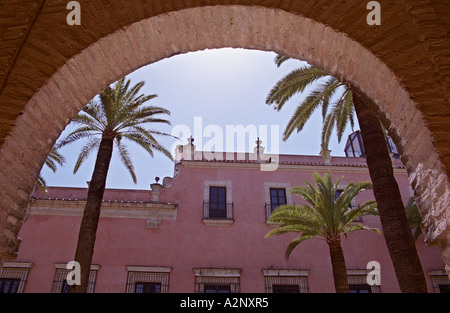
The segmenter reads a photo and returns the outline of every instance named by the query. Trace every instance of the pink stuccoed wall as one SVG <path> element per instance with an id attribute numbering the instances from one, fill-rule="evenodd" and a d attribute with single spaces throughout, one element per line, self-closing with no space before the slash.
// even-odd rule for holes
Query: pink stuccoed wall
<path id="1" fill-rule="evenodd" d="M 293 235 L 285 235 L 263 238 L 274 226 L 266 224 L 264 182 L 289 183 L 293 186 L 303 184 L 304 180 L 312 181 L 312 172 L 317 171 L 322 174 L 330 169 L 335 179 L 343 175 L 342 184 L 370 179 L 363 159 L 335 158 L 325 166 L 321 157 L 297 156 L 281 156 L 278 171 L 263 172 L 252 162 L 183 161 L 177 165 L 179 172 L 175 178 L 164 180 L 171 183 L 171 188 L 162 188 L 159 201 L 178 204 L 176 220 L 163 220 L 158 229 L 147 229 L 145 219 L 101 217 L 99 225 L 93 263 L 101 266 L 97 276 L 95 292 L 120 293 L 125 291 L 127 279 L 127 265 L 173 267 L 170 275 L 169 292 L 194 292 L 195 282 L 193 268 L 241 268 L 240 287 L 241 292 L 265 293 L 264 269 L 310 269 L 308 280 L 309 292 L 334 292 L 334 287 L 328 247 L 323 240 L 311 240 L 301 243 L 287 261 L 284 256 L 285 250 Z M 55 273 L 54 262 L 66 263 L 73 260 L 81 217 L 41 215 L 30 214 L 23 226 L 20 235 L 22 242 L 17 260 L 30 262 L 34 264 L 29 274 L 24 292 L 50 292 Z M 389 255 L 382 235 L 366 231 L 360 231 L 349 234 L 348 239 L 342 238 L 343 249 L 348 269 L 365 269 L 368 262 L 377 260 L 381 265 L 381 292 L 400 292 Z M 202 221 L 203 213 L 204 181 L 231 181 L 234 206 L 234 222 L 229 226 L 207 226 Z M 427 280 L 429 292 L 433 292 L 430 277 L 425 273 L 429 270 L 444 269 L 439 248 L 426 246 L 420 237 L 417 246 Z M 105 200 L 132 201 L 151 201 L 151 189 L 142 191 L 128 190 L 106 190 Z M 36 192 L 36 197 L 82 199 L 86 194 L 86 189 L 54 187 L 45 196 Z M 396 174 L 405 205 L 411 196 L 406 172 L 396 159 Z M 364 223 L 382 229 L 378 217 L 364 217 Z M 357 204 L 373 198 L 372 191 L 364 191 L 357 199 Z M 294 197 L 293 201 L 299 203 L 299 199 Z"/>

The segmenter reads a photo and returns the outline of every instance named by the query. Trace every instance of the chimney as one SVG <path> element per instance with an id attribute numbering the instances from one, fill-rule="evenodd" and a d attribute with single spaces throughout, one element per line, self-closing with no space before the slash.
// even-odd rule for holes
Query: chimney
<path id="1" fill-rule="evenodd" d="M 160 179 L 159 177 L 155 177 L 155 181 L 157 181 L 149 186 L 151 186 L 151 191 L 152 197 L 151 201 L 154 202 L 159 202 L 160 189 L 162 188 L 162 185 L 158 183 Z"/>
<path id="2" fill-rule="evenodd" d="M 196 148 L 197 147 L 193 144 L 194 140 L 195 139 L 191 136 L 190 136 L 187 141 L 189 142 L 185 145 L 178 145 L 176 148 L 175 155 L 175 159 L 178 164 L 181 160 L 194 160 L 194 156 Z"/>

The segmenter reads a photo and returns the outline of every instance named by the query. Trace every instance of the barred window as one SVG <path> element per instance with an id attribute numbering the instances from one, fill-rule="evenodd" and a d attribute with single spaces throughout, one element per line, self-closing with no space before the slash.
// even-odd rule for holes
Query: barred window
<path id="1" fill-rule="evenodd" d="M 14 262 L 6 261 L 0 269 L 0 293 L 23 293 L 29 271 L 33 264 L 28 262 Z"/>
<path id="2" fill-rule="evenodd" d="M 300 293 L 300 286 L 297 284 L 291 284 L 293 285 L 287 284 L 283 284 L 277 285 L 273 284 L 272 287 L 272 293 Z"/>
<path id="3" fill-rule="evenodd" d="M 371 285 L 367 284 L 367 277 L 371 271 L 372 270 L 363 269 L 361 270 L 347 270 L 348 281 L 350 292 L 351 293 L 380 293 L 380 286 L 378 285 Z"/>
<path id="4" fill-rule="evenodd" d="M 67 264 L 65 263 L 55 263 L 55 267 L 56 269 L 52 287 L 51 293 L 68 293 L 70 287 L 66 280 L 67 276 L 72 270 L 66 268 Z M 88 284 L 87 293 L 94 293 L 96 279 L 98 271 L 100 267 L 99 265 L 91 265 L 91 269 Z"/>
<path id="5" fill-rule="evenodd" d="M 204 287 L 204 293 L 231 293 L 231 284 L 204 284 L 203 289 Z"/>
<path id="6" fill-rule="evenodd" d="M 0 279 L 0 293 L 18 293 L 18 288 L 20 284 L 20 279 L 11 279 L 7 278 L 3 279 L 4 278 Z"/>
<path id="7" fill-rule="evenodd" d="M 136 282 L 135 285 L 135 293 L 161 293 L 161 283 L 148 283 Z"/>
<path id="8" fill-rule="evenodd" d="M 265 279 L 265 283 L 266 293 L 309 293 L 308 280 L 309 270 L 282 269 L 268 269 L 263 271 Z"/>
<path id="9" fill-rule="evenodd" d="M 370 285 L 366 284 L 349 284 L 349 293 L 372 293 L 372 290 Z"/>
<path id="10" fill-rule="evenodd" d="M 126 290 L 126 293 L 168 293 L 169 283 L 169 277 L 172 267 L 162 267 L 140 266 L 127 266 L 128 274 Z"/>
<path id="11" fill-rule="evenodd" d="M 428 272 L 428 273 L 431 279 L 435 293 L 450 293 L 450 282 L 449 277 L 446 271 L 444 270 L 432 270 Z"/>
<path id="12" fill-rule="evenodd" d="M 240 274 L 243 269 L 226 269 L 204 268 L 194 268 L 195 282 L 195 293 L 240 293 Z"/>

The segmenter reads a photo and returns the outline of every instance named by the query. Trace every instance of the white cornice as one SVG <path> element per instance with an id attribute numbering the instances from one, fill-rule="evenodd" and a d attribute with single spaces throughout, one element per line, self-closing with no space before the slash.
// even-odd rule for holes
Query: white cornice
<path id="1" fill-rule="evenodd" d="M 291 277 L 304 276 L 308 276 L 310 271 L 311 270 L 305 269 L 264 269 L 263 272 L 264 276 L 276 276 L 276 277 L 280 276 Z"/>
<path id="2" fill-rule="evenodd" d="M 101 217 L 124 218 L 131 218 L 146 219 L 157 225 L 161 220 L 166 219 L 172 220 L 176 219 L 177 213 L 177 204 L 154 202 L 123 202 L 119 201 L 115 202 L 103 201 L 101 209 Z M 46 215 L 69 216 L 82 216 L 86 201 L 87 200 L 74 200 L 52 199 L 33 199 L 30 209 L 30 215 Z M 156 227 L 148 227 L 152 229 Z"/>
<path id="3" fill-rule="evenodd" d="M 130 272 L 143 272 L 162 273 L 170 273 L 172 269 L 172 267 L 162 267 L 156 266 L 158 267 L 152 266 L 127 266 L 127 271 Z"/>
<path id="4" fill-rule="evenodd" d="M 334 172 L 347 172 L 368 173 L 368 167 L 359 165 L 331 165 L 297 164 L 292 164 L 280 163 L 278 166 L 277 171 L 294 171 L 292 170 L 313 172 L 317 171 L 330 170 Z M 237 169 L 260 170 L 262 165 L 258 163 L 254 163 L 243 161 L 242 162 L 236 161 L 191 161 L 183 160 L 181 164 L 187 168 L 212 168 L 231 169 L 235 168 Z M 405 168 L 393 168 L 395 174 L 403 173 L 406 174 L 407 172 Z"/>

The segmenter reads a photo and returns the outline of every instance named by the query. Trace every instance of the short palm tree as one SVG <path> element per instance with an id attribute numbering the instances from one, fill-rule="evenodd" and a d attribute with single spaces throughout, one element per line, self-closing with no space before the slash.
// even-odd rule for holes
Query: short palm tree
<path id="1" fill-rule="evenodd" d="M 53 147 L 50 152 L 45 161 L 44 166 L 48 167 L 50 169 L 55 173 L 58 165 L 63 166 L 65 163 L 65 159 L 63 155 L 54 147 Z M 48 187 L 46 182 L 41 173 L 36 181 L 36 186 L 42 190 L 42 192 L 46 193 L 48 191 Z"/>
<path id="2" fill-rule="evenodd" d="M 329 171 L 323 178 L 317 173 L 313 173 L 314 185 L 305 180 L 306 186 L 297 186 L 290 189 L 290 194 L 297 195 L 306 200 L 308 204 L 302 205 L 291 204 L 278 207 L 269 218 L 269 222 L 282 224 L 271 231 L 265 237 L 287 233 L 299 233 L 300 235 L 289 244 L 285 254 L 287 259 L 299 243 L 311 239 L 321 239 L 326 241 L 329 247 L 336 293 L 349 293 L 349 288 L 344 255 L 341 245 L 341 237 L 352 231 L 361 230 L 369 230 L 379 233 L 378 229 L 369 227 L 355 220 L 364 215 L 377 215 L 376 201 L 368 201 L 356 207 L 350 207 L 351 201 L 363 190 L 371 189 L 371 182 L 349 183 L 338 197 L 335 196 L 342 177 L 333 183 L 332 175 Z"/>
<path id="3" fill-rule="evenodd" d="M 394 175 L 391 158 L 386 143 L 385 133 L 377 117 L 367 104 L 367 100 L 355 89 L 339 81 L 324 71 L 313 66 L 308 65 L 291 72 L 277 82 L 268 95 L 266 100 L 266 104 L 273 104 L 279 111 L 291 97 L 313 87 L 309 94 L 297 108 L 289 122 L 284 133 L 284 140 L 287 140 L 294 130 L 301 131 L 307 121 L 316 109 L 321 109 L 323 121 L 321 140 L 322 153 L 327 155 L 330 136 L 335 128 L 340 142 L 347 124 L 354 125 L 354 115 L 356 115 L 360 128 L 368 168 L 371 179 L 386 243 L 391 257 L 399 285 L 402 292 L 427 292 L 426 282 L 422 267 L 408 223 L 400 190 Z M 290 58 L 279 54 L 274 61 L 279 66 Z"/>
<path id="4" fill-rule="evenodd" d="M 140 82 L 130 88 L 130 81 L 123 78 L 117 82 L 113 88 L 107 87 L 99 96 L 99 101 L 91 100 L 73 120 L 72 123 L 80 126 L 59 143 L 57 147 L 62 147 L 84 138 L 89 140 L 81 150 L 74 168 L 75 174 L 92 151 L 97 150 L 97 156 L 92 178 L 89 184 L 87 199 L 81 224 L 75 256 L 75 261 L 80 263 L 81 269 L 81 285 L 70 288 L 70 292 L 86 292 L 88 282 L 101 206 L 106 183 L 107 175 L 114 146 L 116 147 L 121 160 L 136 184 L 136 176 L 129 152 L 124 144 L 127 140 L 138 144 L 153 157 L 155 151 L 159 151 L 172 160 L 171 154 L 155 139 L 155 135 L 171 135 L 158 131 L 149 129 L 145 126 L 158 123 L 171 124 L 168 120 L 159 118 L 158 115 L 171 115 L 168 110 L 160 107 L 150 106 L 142 106 L 148 101 L 152 99 L 157 95 L 138 95 L 145 82 Z"/>

